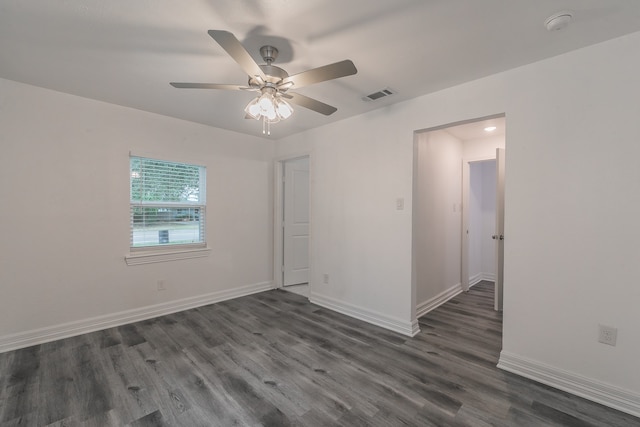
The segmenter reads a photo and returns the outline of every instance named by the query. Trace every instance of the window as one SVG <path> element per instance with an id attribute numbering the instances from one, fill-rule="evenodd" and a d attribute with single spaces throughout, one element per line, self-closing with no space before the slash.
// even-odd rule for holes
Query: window
<path id="1" fill-rule="evenodd" d="M 202 247 L 206 246 L 205 235 L 205 214 L 206 204 L 205 199 L 206 167 L 131 156 L 130 161 L 130 246 L 132 251 L 139 249 L 157 249 L 180 246 L 185 249 Z"/>

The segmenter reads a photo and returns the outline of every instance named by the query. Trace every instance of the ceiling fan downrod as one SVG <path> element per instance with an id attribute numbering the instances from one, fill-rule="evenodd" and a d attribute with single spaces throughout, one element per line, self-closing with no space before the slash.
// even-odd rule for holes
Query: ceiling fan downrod
<path id="1" fill-rule="evenodd" d="M 277 59 L 278 53 L 278 49 L 274 47 L 269 45 L 265 45 L 260 48 L 260 54 L 263 59 L 266 63 L 268 65 L 269 65 Z"/>

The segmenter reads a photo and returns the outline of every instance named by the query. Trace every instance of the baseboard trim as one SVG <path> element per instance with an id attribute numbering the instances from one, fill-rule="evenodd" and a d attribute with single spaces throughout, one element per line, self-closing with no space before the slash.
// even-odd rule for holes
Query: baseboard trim
<path id="1" fill-rule="evenodd" d="M 483 273 L 479 273 L 469 277 L 469 287 L 471 287 L 477 284 L 483 280 Z"/>
<path id="2" fill-rule="evenodd" d="M 470 287 L 474 286 L 482 281 L 486 281 L 495 282 L 495 274 L 491 273 L 482 272 L 474 275 L 469 278 L 469 287 Z"/>
<path id="3" fill-rule="evenodd" d="M 358 306 L 312 292 L 309 298 L 310 302 L 326 308 L 366 322 L 404 335 L 412 337 L 416 335 L 420 332 L 419 325 L 416 319 L 409 322 Z"/>
<path id="4" fill-rule="evenodd" d="M 28 331 L 7 335 L 0 337 L 0 353 L 83 334 L 139 321 L 190 309 L 248 295 L 273 289 L 273 282 L 263 282 L 181 299 L 158 304 L 85 319 Z"/>
<path id="5" fill-rule="evenodd" d="M 486 281 L 495 282 L 496 278 L 494 273 L 482 273 L 482 279 L 480 280 Z"/>
<path id="6" fill-rule="evenodd" d="M 504 370 L 533 380 L 584 398 L 635 416 L 640 418 L 640 395 L 627 390 L 569 372 L 507 352 L 502 351 L 497 367 Z"/>
<path id="7" fill-rule="evenodd" d="M 444 291 L 432 298 L 419 304 L 416 308 L 416 314 L 417 318 L 419 318 L 448 301 L 452 298 L 458 295 L 462 292 L 462 288 L 460 282 L 452 287 Z"/>

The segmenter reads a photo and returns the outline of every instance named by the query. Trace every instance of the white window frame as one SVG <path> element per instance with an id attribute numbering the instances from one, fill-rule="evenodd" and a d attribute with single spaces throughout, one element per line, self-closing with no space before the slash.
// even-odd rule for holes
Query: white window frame
<path id="1" fill-rule="evenodd" d="M 126 265 L 136 265 L 204 257 L 208 256 L 210 252 L 206 242 L 206 166 L 175 160 L 167 160 L 153 156 L 130 153 L 128 158 L 129 164 L 129 193 L 130 197 L 129 212 L 129 236 L 130 242 L 129 253 L 125 257 Z M 166 202 L 148 202 L 131 200 L 131 183 L 133 173 L 131 169 L 131 158 L 148 159 L 161 162 L 181 164 L 200 167 L 199 192 L 200 200 L 194 203 Z M 147 246 L 133 246 L 133 208 L 142 206 L 149 207 L 187 208 L 200 208 L 202 242 L 194 243 L 182 243 Z"/>

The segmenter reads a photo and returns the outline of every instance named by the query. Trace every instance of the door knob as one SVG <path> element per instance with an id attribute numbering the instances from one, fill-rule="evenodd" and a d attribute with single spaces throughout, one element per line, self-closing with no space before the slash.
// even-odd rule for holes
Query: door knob
<path id="1" fill-rule="evenodd" d="M 502 235 L 492 235 L 492 239 L 494 240 L 498 239 L 500 240 L 504 240 L 504 235 L 500 234 Z"/>

